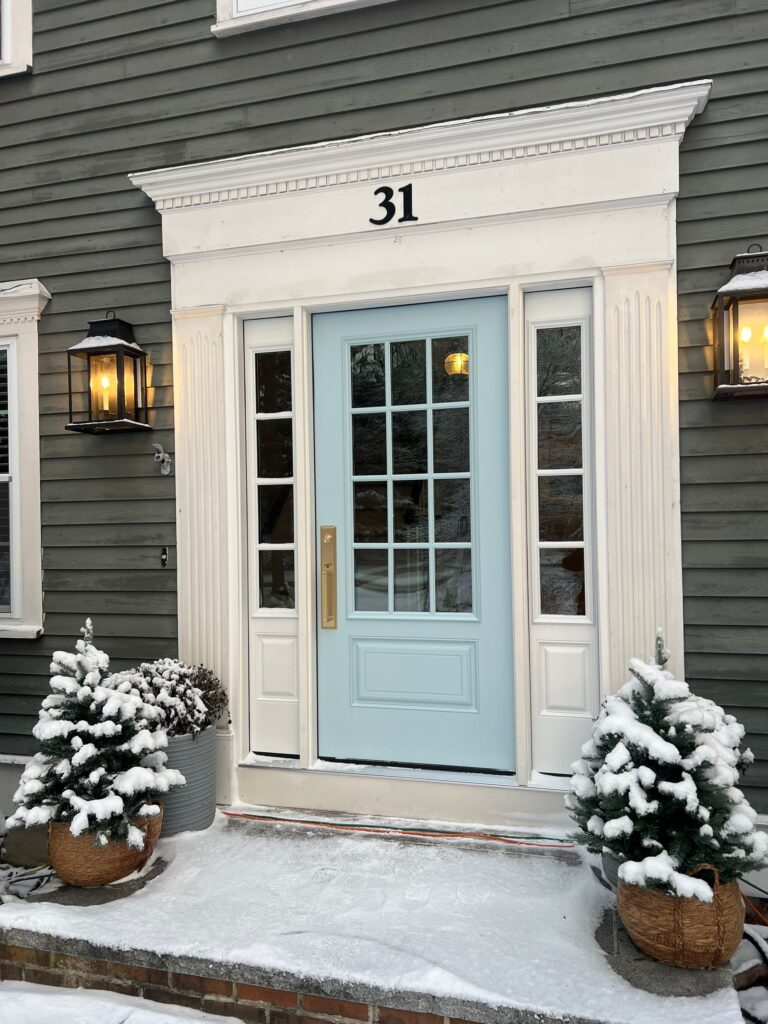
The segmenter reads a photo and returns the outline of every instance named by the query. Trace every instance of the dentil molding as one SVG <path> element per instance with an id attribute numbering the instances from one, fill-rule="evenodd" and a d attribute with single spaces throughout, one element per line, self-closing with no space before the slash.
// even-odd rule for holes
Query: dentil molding
<path id="1" fill-rule="evenodd" d="M 0 282 L 0 324 L 11 324 L 38 321 L 51 295 L 38 279 L 26 279 L 17 281 Z"/>
<path id="2" fill-rule="evenodd" d="M 427 126 L 308 145 L 128 175 L 132 183 L 143 190 L 154 202 L 160 213 L 360 183 L 395 177 L 474 168 L 504 162 L 549 157 L 560 154 L 680 138 L 693 117 L 705 108 L 712 82 L 708 79 L 607 97 L 434 124 Z"/>

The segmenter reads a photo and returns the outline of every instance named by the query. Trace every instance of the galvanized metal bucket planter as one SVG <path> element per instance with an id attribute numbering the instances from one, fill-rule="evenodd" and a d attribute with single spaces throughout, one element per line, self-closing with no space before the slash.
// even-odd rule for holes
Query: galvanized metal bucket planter
<path id="1" fill-rule="evenodd" d="M 186 785 L 166 796 L 164 801 L 165 817 L 162 832 L 163 837 L 189 830 L 202 830 L 210 826 L 215 815 L 216 801 L 216 770 L 215 725 L 210 725 L 195 736 L 187 734 L 169 737 L 167 751 L 167 767 L 177 769 L 183 774 L 186 780 Z"/>

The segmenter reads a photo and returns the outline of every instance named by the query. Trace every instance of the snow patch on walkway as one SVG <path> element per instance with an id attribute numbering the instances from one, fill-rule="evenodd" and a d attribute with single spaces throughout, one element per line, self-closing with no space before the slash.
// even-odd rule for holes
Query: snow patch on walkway
<path id="1" fill-rule="evenodd" d="M 162 1005 L 148 1000 L 101 991 L 87 991 L 80 989 L 62 989 L 25 983 L 0 981 L 0 1024 L 184 1024 L 220 1024 L 222 1018 L 186 1008 Z M 227 1017 L 228 1024 L 239 1024 L 238 1019 Z"/>
<path id="2" fill-rule="evenodd" d="M 185 834 L 162 842 L 161 856 L 173 860 L 168 869 L 131 897 L 93 908 L 15 901 L 0 908 L 0 928 L 23 928 L 106 946 L 243 963 L 269 971 L 283 971 L 309 979 L 331 979 L 348 986 L 360 984 L 391 991 L 417 992 L 621 1024 L 739 1024 L 741 1017 L 734 991 L 725 989 L 703 998 L 663 998 L 638 990 L 614 973 L 593 935 L 612 896 L 597 883 L 585 865 L 570 866 L 553 857 L 527 855 L 487 841 L 453 846 L 450 841 L 418 842 L 308 829 L 293 825 L 263 826 L 219 818 L 207 832 Z"/>

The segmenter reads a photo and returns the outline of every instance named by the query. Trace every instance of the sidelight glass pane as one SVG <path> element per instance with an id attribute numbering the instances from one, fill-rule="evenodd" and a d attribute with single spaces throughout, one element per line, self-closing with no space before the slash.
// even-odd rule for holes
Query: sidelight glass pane
<path id="1" fill-rule="evenodd" d="M 0 473 L 6 475 L 9 471 L 9 378 L 8 349 L 0 347 Z"/>
<path id="2" fill-rule="evenodd" d="M 384 344 L 375 344 L 352 346 L 351 353 L 352 407 L 357 408 L 386 405 Z"/>
<path id="3" fill-rule="evenodd" d="M 255 355 L 256 367 L 256 397 L 258 413 L 268 413 L 289 412 L 292 408 L 291 370 L 291 351 L 258 353 Z"/>
<path id="4" fill-rule="evenodd" d="M 394 507 L 393 512 L 394 541 L 404 543 L 428 542 L 429 507 L 427 482 L 423 480 L 394 483 L 393 488 Z"/>
<path id="5" fill-rule="evenodd" d="M 390 347 L 391 371 L 391 385 L 392 405 L 396 406 L 422 404 L 426 402 L 426 343 L 422 341 L 408 341 L 392 343 Z"/>
<path id="6" fill-rule="evenodd" d="M 539 505 L 539 540 L 547 542 L 572 541 L 580 541 L 584 540 L 582 480 L 580 476 L 538 477 Z"/>
<path id="7" fill-rule="evenodd" d="M 262 478 L 273 478 L 290 477 L 293 473 L 292 446 L 292 419 L 287 419 L 257 420 L 257 445 L 258 475 Z"/>
<path id="8" fill-rule="evenodd" d="M 375 611 L 379 612 L 388 610 L 388 550 L 356 550 L 354 554 L 355 566 L 355 610 L 360 611 Z"/>
<path id="9" fill-rule="evenodd" d="M 459 409 L 435 410 L 433 414 L 433 460 L 435 473 L 453 473 L 469 471 L 469 411 L 466 407 Z"/>
<path id="10" fill-rule="evenodd" d="M 354 483 L 354 540 L 359 543 L 386 543 L 388 539 L 387 490 L 387 483 Z"/>
<path id="11" fill-rule="evenodd" d="M 414 474 L 427 472 L 427 412 L 400 412 L 392 414 L 392 470 L 394 474 Z"/>
<path id="12" fill-rule="evenodd" d="M 260 551 L 259 556 L 259 584 L 260 604 L 261 608 L 286 608 L 291 609 L 295 607 L 295 574 L 294 551 Z"/>
<path id="13" fill-rule="evenodd" d="M 394 610 L 400 612 L 429 612 L 429 560 L 428 551 L 424 549 L 407 549 L 394 551 Z"/>
<path id="14" fill-rule="evenodd" d="M 472 611 L 472 590 L 471 549 L 435 549 L 436 611 L 458 613 Z"/>
<path id="15" fill-rule="evenodd" d="M 539 396 L 553 396 L 581 393 L 581 327 L 577 325 L 538 329 L 536 333 L 537 345 L 537 392 Z"/>
<path id="16" fill-rule="evenodd" d="M 470 498 L 470 479 L 439 479 L 434 481 L 435 525 L 435 542 L 468 542 L 471 538 Z"/>
<path id="17" fill-rule="evenodd" d="M 553 403 L 538 404 L 538 447 L 539 469 L 570 469 L 582 467 L 582 447 L 581 402 L 557 402 Z"/>
<path id="18" fill-rule="evenodd" d="M 293 502 L 293 488 L 289 485 L 263 485 L 258 488 L 259 522 L 259 541 L 263 544 L 274 544 L 293 543 L 293 527 L 294 523 Z"/>
<path id="19" fill-rule="evenodd" d="M 469 399 L 469 340 L 467 336 L 432 339 L 432 403 L 463 402 Z"/>
<path id="20" fill-rule="evenodd" d="M 11 612 L 11 582 L 10 539 L 10 485 L 8 481 L 0 483 L 0 612 Z"/>
<path id="21" fill-rule="evenodd" d="M 357 414 L 352 417 L 353 429 L 353 471 L 356 476 L 387 475 L 386 440 L 386 413 L 375 414 Z"/>
<path id="22" fill-rule="evenodd" d="M 585 588 L 584 549 L 563 550 L 550 549 L 540 549 L 541 613 L 545 615 L 585 615 Z"/>

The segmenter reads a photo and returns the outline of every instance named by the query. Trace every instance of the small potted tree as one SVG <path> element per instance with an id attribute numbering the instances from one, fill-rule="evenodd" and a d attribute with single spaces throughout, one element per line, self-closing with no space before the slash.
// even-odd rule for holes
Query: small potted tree
<path id="1" fill-rule="evenodd" d="M 40 743 L 40 750 L 26 767 L 14 800 L 19 806 L 8 822 L 9 827 L 48 824 L 50 862 L 62 881 L 78 886 L 105 885 L 140 868 L 149 857 L 160 832 L 163 813 L 161 800 L 185 781 L 181 773 L 166 766 L 166 738 L 159 709 L 143 700 L 136 687 L 113 685 L 108 656 L 93 645 L 92 623 L 89 618 L 73 653 L 55 652 L 51 666 L 51 693 L 45 697 L 33 733 Z"/>
<path id="2" fill-rule="evenodd" d="M 755 828 L 756 814 L 737 786 L 741 771 L 753 760 L 750 750 L 740 750 L 745 729 L 717 704 L 693 694 L 686 683 L 675 679 L 664 667 L 669 657 L 659 633 L 654 663 L 630 662 L 631 681 L 604 701 L 592 735 L 573 766 L 572 791 L 566 802 L 579 828 L 575 838 L 591 851 L 618 862 L 618 912 L 630 936 L 639 948 L 662 962 L 691 967 L 714 967 L 728 961 L 741 939 L 745 912 L 736 880 L 742 874 L 768 864 L 768 836 Z"/>
<path id="3" fill-rule="evenodd" d="M 208 828 L 216 813 L 216 721 L 227 712 L 228 704 L 226 693 L 219 679 L 202 665 L 190 666 L 176 659 L 163 659 L 150 663 L 144 663 L 130 676 L 139 678 L 138 685 L 144 699 L 162 712 L 164 728 L 168 736 L 168 765 L 183 773 L 187 781 L 185 788 L 170 795 L 165 802 L 165 817 L 161 834 L 165 836 L 188 830 L 198 830 Z"/>

